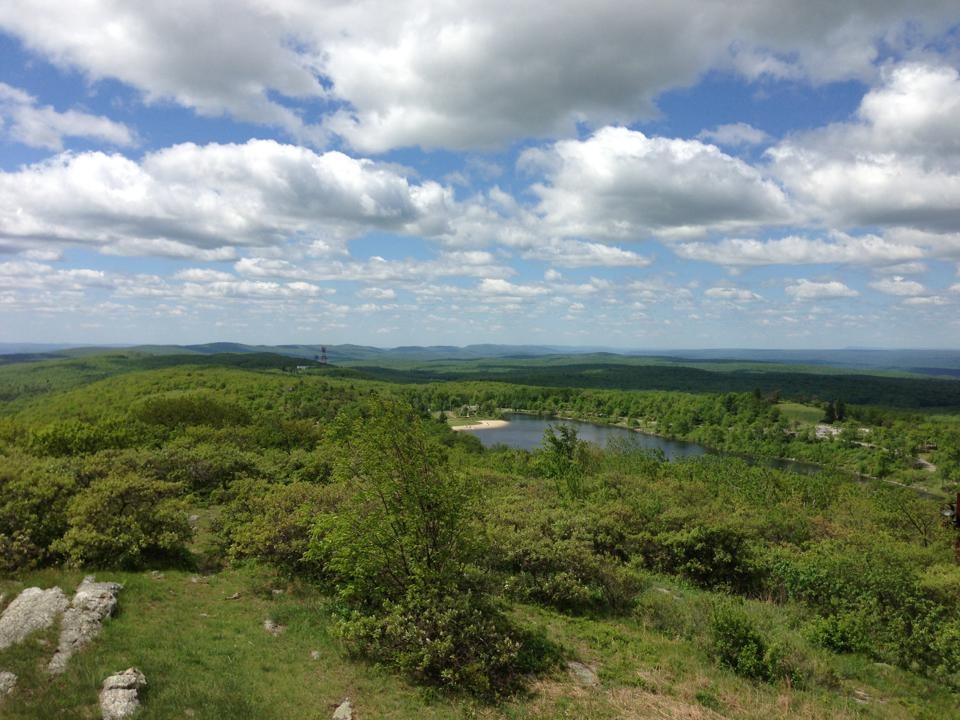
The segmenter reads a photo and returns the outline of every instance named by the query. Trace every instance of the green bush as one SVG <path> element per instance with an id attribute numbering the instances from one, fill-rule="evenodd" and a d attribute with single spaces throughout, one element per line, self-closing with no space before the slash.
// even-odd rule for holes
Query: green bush
<path id="1" fill-rule="evenodd" d="M 55 553 L 51 546 L 67 530 L 67 505 L 76 490 L 76 483 L 65 470 L 52 462 L 19 455 L 0 456 L 0 570 L 5 572 L 35 567 L 53 558 Z"/>
<path id="2" fill-rule="evenodd" d="M 511 512 L 509 520 L 500 520 L 490 531 L 492 545 L 488 561 L 491 567 L 504 576 L 503 587 L 510 596 L 520 600 L 540 603 L 565 612 L 578 613 L 593 611 L 622 611 L 631 607 L 636 593 L 643 587 L 642 577 L 618 557 L 597 550 L 597 535 L 586 518 L 556 510 L 528 514 L 525 519 Z"/>
<path id="3" fill-rule="evenodd" d="M 795 686 L 802 685 L 803 678 L 796 661 L 783 643 L 768 642 L 744 610 L 729 603 L 720 603 L 715 608 L 711 622 L 712 651 L 719 663 L 733 670 L 736 674 L 756 681 L 771 682 L 786 680 Z"/>
<path id="4" fill-rule="evenodd" d="M 271 484 L 263 480 L 245 479 L 235 482 L 231 488 L 232 499 L 225 507 L 216 528 L 226 548 L 227 554 L 233 559 L 256 558 L 267 562 L 288 574 L 319 578 L 324 576 L 324 563 L 314 555 L 308 556 L 313 525 L 318 514 L 335 511 L 340 503 L 345 489 L 341 486 L 323 486 L 299 481 L 287 485 Z"/>
<path id="5" fill-rule="evenodd" d="M 697 525 L 678 530 L 659 533 L 650 539 L 644 551 L 648 563 L 657 571 L 679 574 L 706 588 L 724 588 L 743 593 L 752 593 L 760 588 L 766 571 L 753 552 L 750 537 L 744 529 L 728 526 L 712 526 Z"/>
<path id="6" fill-rule="evenodd" d="M 521 667 L 531 664 L 530 653 L 522 653 L 522 638 L 488 602 L 470 593 L 454 596 L 429 588 L 411 586 L 401 602 L 388 602 L 377 615 L 356 614 L 341 623 L 341 630 L 349 648 L 357 655 L 394 666 L 417 681 L 479 696 L 493 698 L 514 692 L 522 685 Z"/>
<path id="7" fill-rule="evenodd" d="M 68 529 L 62 538 L 53 544 L 54 549 L 66 556 L 71 565 L 80 566 L 134 568 L 142 566 L 148 560 L 182 560 L 191 534 L 185 505 L 179 497 L 183 486 L 128 474 L 111 476 L 95 481 L 72 498 L 67 509 Z"/>
<path id="8" fill-rule="evenodd" d="M 71 419 L 54 422 L 35 430 L 30 434 L 28 445 L 33 454 L 61 457 L 93 453 L 107 449 L 128 447 L 138 441 L 140 428 L 124 419 L 116 418 L 95 423 L 91 423 L 76 419 Z"/>
<path id="9" fill-rule="evenodd" d="M 160 452 L 148 465 L 160 479 L 170 482 L 180 483 L 191 491 L 202 495 L 206 495 L 216 490 L 225 490 L 237 479 L 247 475 L 254 476 L 259 474 L 256 455 L 244 452 L 232 445 L 224 443 L 218 444 L 204 442 L 191 447 L 178 443 L 171 443 Z"/>
<path id="10" fill-rule="evenodd" d="M 816 618 L 810 623 L 807 634 L 811 641 L 835 652 L 840 653 L 866 651 L 870 650 L 870 625 L 876 620 L 861 612 L 852 612 L 848 611 Z"/>

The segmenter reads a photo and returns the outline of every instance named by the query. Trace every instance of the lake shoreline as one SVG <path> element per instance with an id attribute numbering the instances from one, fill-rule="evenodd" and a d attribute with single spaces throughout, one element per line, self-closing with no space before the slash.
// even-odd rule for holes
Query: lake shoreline
<path id="1" fill-rule="evenodd" d="M 478 420 L 470 424 L 455 426 L 451 426 L 452 431 L 459 431 L 480 430 L 500 428 L 506 427 L 510 424 L 509 421 L 500 419 L 492 419 L 490 420 Z"/>

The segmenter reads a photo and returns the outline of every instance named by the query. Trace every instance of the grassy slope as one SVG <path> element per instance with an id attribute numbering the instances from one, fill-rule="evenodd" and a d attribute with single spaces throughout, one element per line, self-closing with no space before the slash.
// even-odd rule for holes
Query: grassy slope
<path id="1" fill-rule="evenodd" d="M 4 719 L 95 718 L 98 686 L 107 675 L 130 666 L 140 667 L 150 683 L 144 697 L 143 720 L 191 717 L 201 720 L 249 718 L 285 720 L 295 717 L 325 718 L 346 695 L 352 698 L 359 718 L 510 718 L 514 720 L 568 718 L 824 718 L 946 718 L 955 709 L 956 697 L 907 673 L 853 656 L 823 656 L 836 687 L 801 692 L 785 686 L 756 685 L 714 665 L 698 642 L 630 618 L 575 618 L 535 607 L 519 606 L 513 613 L 526 624 L 543 627 L 569 654 L 599 669 L 600 688 L 581 688 L 561 669 L 533 683 L 528 694 L 497 707 L 482 706 L 463 698 L 434 696 L 377 667 L 345 658 L 335 636 L 326 600 L 308 588 L 290 586 L 260 571 L 228 570 L 205 578 L 178 571 L 147 573 L 100 572 L 97 577 L 123 582 L 119 614 L 107 622 L 98 641 L 73 658 L 65 675 L 51 679 L 42 670 L 56 642 L 55 629 L 32 637 L 22 645 L 0 653 L 0 665 L 21 677 L 17 692 L 2 706 Z M 79 582 L 81 573 L 45 571 L 0 582 L 0 592 L 12 593 L 31 584 L 70 588 Z M 681 610 L 702 603 L 706 594 L 659 578 L 651 592 L 664 595 Z M 261 628 L 267 616 L 288 627 L 276 638 Z"/>

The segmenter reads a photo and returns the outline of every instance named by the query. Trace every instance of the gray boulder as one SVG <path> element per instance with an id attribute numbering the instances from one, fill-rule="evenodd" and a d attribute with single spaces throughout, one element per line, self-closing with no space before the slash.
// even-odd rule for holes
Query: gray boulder
<path id="1" fill-rule="evenodd" d="M 278 624 L 270 618 L 266 618 L 263 623 L 263 627 L 265 631 L 274 636 L 277 636 L 283 633 L 287 629 L 285 625 Z"/>
<path id="2" fill-rule="evenodd" d="M 122 588 L 120 584 L 112 582 L 95 582 L 93 576 L 87 576 L 78 587 L 68 609 L 64 612 L 57 651 L 48 665 L 48 671 L 54 674 L 63 673 L 71 656 L 96 637 L 100 632 L 102 621 L 113 612 L 117 604 L 117 595 Z"/>
<path id="3" fill-rule="evenodd" d="M 145 677 L 137 668 L 129 668 L 124 671 L 110 676 L 104 680 L 99 696 L 99 701 L 103 720 L 122 720 L 133 715 L 140 708 L 139 691 L 148 684 Z"/>
<path id="4" fill-rule="evenodd" d="M 51 626 L 69 605 L 69 601 L 61 589 L 56 587 L 45 590 L 36 587 L 32 587 L 24 590 L 9 604 L 0 617 L 0 650 L 3 650 L 24 640 L 28 635 Z"/>
<path id="5" fill-rule="evenodd" d="M 599 684 L 599 680 L 595 671 L 590 667 L 577 661 L 567 661 L 567 667 L 577 684 L 583 687 L 593 687 Z"/>
<path id="6" fill-rule="evenodd" d="M 0 671 L 0 703 L 5 696 L 12 694 L 16 686 L 18 678 L 14 673 L 7 671 Z"/>
<path id="7" fill-rule="evenodd" d="M 353 710 L 351 702 L 349 698 L 345 698 L 336 709 L 332 717 L 332 720 L 353 720 Z"/>

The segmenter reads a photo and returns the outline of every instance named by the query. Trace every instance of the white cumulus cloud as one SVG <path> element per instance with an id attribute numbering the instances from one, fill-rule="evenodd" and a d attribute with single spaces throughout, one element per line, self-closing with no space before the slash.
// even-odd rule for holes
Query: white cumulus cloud
<path id="1" fill-rule="evenodd" d="M 119 146 L 128 146 L 134 144 L 134 133 L 125 125 L 105 117 L 74 110 L 58 111 L 52 107 L 39 105 L 36 98 L 22 90 L 0 82 L 0 130 L 16 141 L 29 146 L 54 150 L 62 150 L 64 138 L 88 138 Z"/>
<path id="2" fill-rule="evenodd" d="M 956 5 L 948 0 L 851 0 L 841 3 L 818 0 L 800 4 L 766 0 L 653 0 L 641 3 L 601 0 L 586 4 L 578 0 L 464 0 L 455 4 L 438 0 L 362 0 L 346 3 L 329 0 L 225 0 L 160 2 L 8 0 L 0 5 L 0 27 L 18 37 L 28 48 L 63 67 L 78 70 L 93 81 L 110 77 L 137 89 L 147 102 L 172 101 L 206 116 L 226 115 L 279 127 L 296 137 L 323 144 L 332 132 L 363 152 L 378 152 L 401 146 L 464 148 L 504 144 L 518 137 L 572 136 L 579 122 L 596 126 L 653 116 L 657 96 L 672 88 L 689 86 L 710 69 L 819 82 L 872 77 L 881 47 L 908 49 L 937 41 L 956 20 Z M 304 106 L 310 102 L 325 108 L 317 121 L 304 120 Z"/>
<path id="3" fill-rule="evenodd" d="M 547 180 L 532 187 L 540 201 L 535 211 L 549 227 L 564 235 L 629 239 L 636 240 L 653 233 L 668 236 L 786 222 L 791 215 L 787 200 L 780 188 L 750 165 L 700 141 L 652 137 L 621 127 L 606 127 L 585 140 L 565 140 L 546 148 L 527 150 L 521 158 L 522 165 L 542 169 Z"/>
<path id="4" fill-rule="evenodd" d="M 886 294 L 901 296 L 917 296 L 925 293 L 926 289 L 921 283 L 912 280 L 908 280 L 901 276 L 895 276 L 876 280 L 870 283 L 870 287 Z"/>
<path id="5" fill-rule="evenodd" d="M 847 298 L 859 296 L 858 292 L 839 281 L 814 281 L 804 278 L 800 278 L 787 285 L 785 289 L 786 294 L 796 300 L 804 301 L 824 299 Z"/>
<path id="6" fill-rule="evenodd" d="M 372 229 L 425 233 L 442 228 L 448 198 L 442 188 L 429 180 L 415 185 L 389 167 L 336 152 L 319 154 L 305 148 L 264 140 L 251 140 L 244 144 L 178 145 L 145 155 L 139 162 L 119 155 L 99 153 L 63 154 L 13 172 L 0 172 L 0 240 L 26 247 L 54 242 L 95 246 L 116 254 L 151 254 L 193 258 L 197 249 L 207 254 L 197 259 L 229 259 L 232 247 L 262 247 L 282 245 L 292 240 L 343 240 Z"/>

